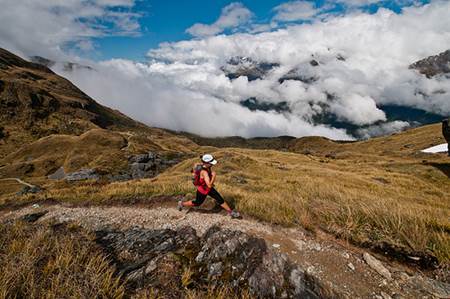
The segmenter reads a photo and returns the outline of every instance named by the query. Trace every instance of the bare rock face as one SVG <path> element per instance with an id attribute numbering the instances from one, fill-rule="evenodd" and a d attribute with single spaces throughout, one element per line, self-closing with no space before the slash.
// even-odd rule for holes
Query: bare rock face
<path id="1" fill-rule="evenodd" d="M 212 226 L 203 236 L 199 237 L 193 228 L 185 227 L 175 231 L 170 229 L 152 230 L 137 228 L 124 231 L 104 230 L 97 232 L 97 241 L 109 252 L 119 271 L 133 288 L 151 287 L 157 291 L 158 295 L 172 297 L 181 296 L 184 288 L 201 288 L 207 286 L 229 286 L 237 291 L 248 290 L 256 297 L 263 298 L 317 298 L 340 297 L 336 294 L 331 296 L 329 290 L 325 292 L 322 286 L 312 278 L 300 267 L 291 263 L 285 255 L 267 248 L 265 241 L 242 232 Z"/>
<path id="2" fill-rule="evenodd" d="M 235 79 L 243 76 L 247 77 L 248 81 L 251 81 L 264 78 L 268 73 L 268 72 L 277 67 L 279 67 L 279 63 L 258 62 L 248 57 L 244 57 L 236 56 L 238 57 L 233 57 L 228 61 L 226 65 L 221 68 L 221 69 L 230 80 Z"/>
<path id="3" fill-rule="evenodd" d="M 91 179 L 95 180 L 98 180 L 100 177 L 96 172 L 94 169 L 82 169 L 80 170 L 72 173 L 66 174 L 68 175 L 64 178 L 69 182 L 78 181 Z"/>
<path id="4" fill-rule="evenodd" d="M 160 173 L 169 167 L 181 161 L 181 157 L 171 157 L 173 158 L 164 157 L 156 153 L 152 152 L 147 152 L 149 153 L 135 155 L 129 158 L 129 171 L 121 176 L 117 176 L 113 178 L 113 180 L 136 179 L 153 177 Z"/>
<path id="5" fill-rule="evenodd" d="M 417 69 L 420 73 L 425 75 L 430 78 L 436 75 L 446 75 L 450 76 L 450 50 L 446 51 L 434 56 L 430 56 L 424 59 L 418 61 L 410 65 L 409 69 Z"/>

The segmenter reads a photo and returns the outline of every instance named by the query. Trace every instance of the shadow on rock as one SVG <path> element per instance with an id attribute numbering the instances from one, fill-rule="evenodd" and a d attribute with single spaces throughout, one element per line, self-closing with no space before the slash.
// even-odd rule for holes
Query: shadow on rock
<path id="1" fill-rule="evenodd" d="M 311 277 L 300 267 L 291 263 L 284 254 L 267 249 L 265 241 L 242 232 L 213 226 L 200 238 L 192 227 L 184 227 L 177 230 L 166 229 L 152 230 L 136 228 L 123 231 L 109 230 L 97 231 L 97 241 L 111 256 L 119 272 L 132 289 L 151 288 L 157 291 L 159 296 L 174 298 L 181 297 L 185 289 L 204 289 L 208 286 L 219 287 L 223 286 L 231 288 L 237 293 L 247 290 L 254 296 L 262 298 L 322 298 L 339 297 L 339 294 L 332 294 Z"/>

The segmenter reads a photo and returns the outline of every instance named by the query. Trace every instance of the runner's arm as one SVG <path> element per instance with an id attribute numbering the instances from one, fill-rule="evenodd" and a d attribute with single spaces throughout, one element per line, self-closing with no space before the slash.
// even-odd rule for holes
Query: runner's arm
<path id="1" fill-rule="evenodd" d="M 201 174 L 200 174 L 203 178 L 208 188 L 212 188 L 213 187 L 213 183 L 210 179 L 207 172 L 208 171 L 202 170 Z"/>

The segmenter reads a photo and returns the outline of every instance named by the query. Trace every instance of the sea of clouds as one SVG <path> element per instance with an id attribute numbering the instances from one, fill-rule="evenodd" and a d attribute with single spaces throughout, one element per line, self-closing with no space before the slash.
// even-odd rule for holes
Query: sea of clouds
<path id="1" fill-rule="evenodd" d="M 412 62 L 450 49 L 450 1 L 433 1 L 429 4 L 406 7 L 399 14 L 381 7 L 374 15 L 357 9 L 351 9 L 338 15 L 320 11 L 312 6 L 306 7 L 303 1 L 294 1 L 274 9 L 277 13 L 270 24 L 251 24 L 252 13 L 241 4 L 236 3 L 224 8 L 220 17 L 212 24 L 195 24 L 186 30 L 194 37 L 189 40 L 161 44 L 158 48 L 149 50 L 147 63 L 123 59 L 115 59 L 96 62 L 79 60 L 92 66 L 93 70 L 78 68 L 68 72 L 56 64 L 55 71 L 66 77 L 94 99 L 149 125 L 176 130 L 188 131 L 206 136 L 220 136 L 239 135 L 244 137 L 290 135 L 296 136 L 319 135 L 335 139 L 353 139 L 351 135 L 344 130 L 312 122 L 313 116 L 322 114 L 324 106 L 341 121 L 363 127 L 360 136 L 368 137 L 400 130 L 410 125 L 403 121 L 386 122 L 386 115 L 378 106 L 390 104 L 412 107 L 443 115 L 450 115 L 450 80 L 439 76 L 429 79 L 408 67 Z M 279 67 L 275 68 L 262 79 L 248 81 L 246 77 L 230 80 L 221 69 L 232 56 L 251 57 L 254 61 L 278 63 Z M 252 97 L 268 103 L 288 102 L 289 110 L 282 113 L 271 111 L 253 111 L 241 106 L 239 102 Z M 304 69 L 319 79 L 312 84 L 289 80 L 279 83 L 278 79 L 294 68 Z M 129 13 L 121 19 L 116 16 L 112 20 L 120 30 L 133 32 L 135 15 Z M 108 2 L 98 7 L 108 16 Z M 31 51 L 23 46 L 16 49 L 31 56 Z M 319 62 L 319 67 L 308 67 L 312 58 Z M 303 23 L 289 23 L 294 18 L 308 19 Z M 235 27 L 240 29 L 235 32 L 221 33 Z M 0 31 L 0 41 L 8 40 Z M 80 38 L 79 42 L 89 43 L 89 39 Z M 275 24 L 284 18 L 287 23 Z M 308 11 L 296 12 L 295 7 Z M 40 55 L 53 55 L 49 51 Z M 346 60 L 338 60 L 339 55 Z"/>

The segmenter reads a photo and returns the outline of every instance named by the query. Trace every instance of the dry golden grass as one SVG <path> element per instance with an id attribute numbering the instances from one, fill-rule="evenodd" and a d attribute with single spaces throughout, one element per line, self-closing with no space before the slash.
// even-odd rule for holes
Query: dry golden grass
<path id="1" fill-rule="evenodd" d="M 30 226 L 20 222 L 12 224 L 0 224 L 0 278 L 0 298 L 120 298 L 124 296 L 125 289 L 118 277 L 114 277 L 114 270 L 109 264 L 102 252 L 92 240 L 92 236 L 74 227 L 60 227 L 54 228 L 47 226 Z"/>
<path id="2" fill-rule="evenodd" d="M 237 208 L 246 214 L 271 223 L 286 225 L 301 225 L 313 231 L 316 226 L 342 237 L 365 245 L 386 243 L 411 251 L 434 253 L 442 262 L 448 262 L 450 257 L 450 245 L 449 240 L 450 182 L 447 176 L 438 169 L 430 165 L 398 160 L 394 163 L 383 159 L 374 162 L 325 159 L 289 153 L 236 149 L 228 149 L 215 152 L 219 160 L 217 188 L 224 196 L 226 200 L 235 204 Z M 52 198 L 63 202 L 108 204 L 141 198 L 148 198 L 159 195 L 175 195 L 192 193 L 194 189 L 190 181 L 189 167 L 196 161 L 192 159 L 182 162 L 154 179 L 107 184 L 87 183 L 77 186 L 61 183 L 37 198 L 44 199 Z M 35 196 L 27 196 L 21 200 L 35 200 Z"/>
<path id="3" fill-rule="evenodd" d="M 0 169 L 0 176 L 7 177 L 44 177 L 52 173 L 62 166 L 67 173 L 84 168 L 94 168 L 100 173 L 115 173 L 128 167 L 127 157 L 131 155 L 151 151 L 169 154 L 191 153 L 192 144 L 181 138 L 155 130 L 154 135 L 142 135 L 136 132 L 118 132 L 101 129 L 92 129 L 78 136 L 64 135 L 53 135 L 45 137 L 24 146 L 5 157 L 2 162 L 5 166 Z"/>
<path id="4" fill-rule="evenodd" d="M 0 285 L 0 299 L 13 298 L 112 298 L 134 298 L 145 299 L 168 298 L 157 294 L 162 294 L 151 287 L 144 289 L 136 290 L 126 285 L 126 281 L 122 280 L 115 274 L 115 270 L 107 259 L 104 252 L 94 241 L 94 236 L 90 233 L 73 224 L 61 225 L 53 225 L 49 223 L 38 225 L 32 225 L 19 221 L 12 223 L 0 224 Z M 199 286 L 195 289 L 188 287 L 189 281 L 193 273 L 186 269 L 182 275 L 182 298 L 201 298 L 208 299 L 217 298 L 248 299 L 252 298 L 247 290 L 239 290 L 239 293 L 226 286 L 215 287 L 211 286 Z"/>
<path id="5" fill-rule="evenodd" d="M 186 290 L 183 298 L 188 299 L 251 299 L 256 297 L 251 296 L 249 292 L 240 290 L 240 293 L 238 294 L 230 288 L 222 286 L 220 287 L 214 287 L 210 286 L 203 290 Z M 172 299 L 164 296 L 158 295 L 156 291 L 152 289 L 140 290 L 137 294 L 132 296 L 132 298 L 137 299 Z"/>
<path id="6" fill-rule="evenodd" d="M 0 189 L 2 194 L 13 194 L 19 191 L 20 191 L 23 186 L 23 185 L 14 180 L 4 180 L 0 179 Z"/>
<path id="7" fill-rule="evenodd" d="M 269 150 L 255 150 L 231 148 L 219 150 L 211 147 L 201 147 L 198 152 L 212 151 L 221 162 L 215 167 L 218 174 L 217 188 L 226 199 L 247 215 L 272 223 L 284 225 L 299 225 L 311 230 L 319 228 L 364 246 L 380 246 L 384 244 L 403 252 L 435 255 L 441 263 L 448 263 L 450 258 L 450 162 L 444 154 L 432 155 L 417 153 L 419 149 L 442 142 L 438 125 L 432 125 L 391 136 L 362 142 L 324 147 L 316 147 L 315 156 Z M 50 199 L 66 202 L 89 204 L 108 204 L 131 202 L 137 198 L 151 200 L 152 196 L 190 194 L 194 192 L 189 171 L 196 159 L 191 159 L 182 162 L 155 178 L 111 184 L 90 182 L 74 185 L 63 183 L 50 184 L 47 191 L 41 194 L 22 197 L 7 196 L 0 199 L 4 203 L 21 202 Z"/>

